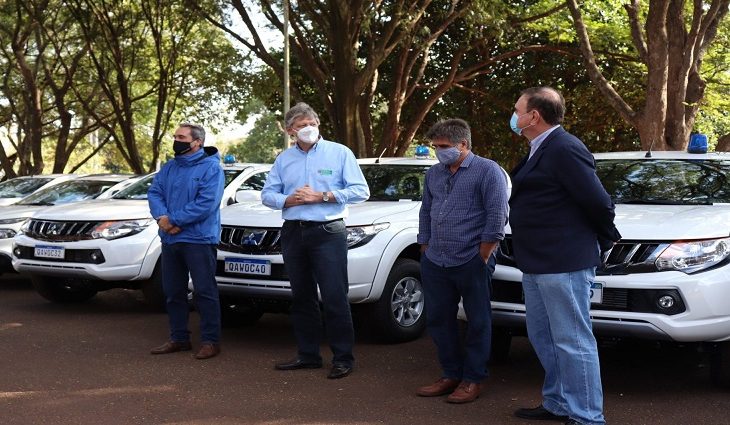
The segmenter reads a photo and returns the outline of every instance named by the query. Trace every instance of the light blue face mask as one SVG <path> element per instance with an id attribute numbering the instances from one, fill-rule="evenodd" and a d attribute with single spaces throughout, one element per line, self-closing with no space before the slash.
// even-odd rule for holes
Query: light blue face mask
<path id="1" fill-rule="evenodd" d="M 456 162 L 460 158 L 461 153 L 457 147 L 453 146 L 448 148 L 436 148 L 436 155 L 438 159 L 442 164 L 446 165 L 450 165 Z"/>
<path id="2" fill-rule="evenodd" d="M 517 123 L 520 117 L 532 112 L 533 111 L 529 111 L 524 114 L 520 115 L 519 115 L 515 112 L 513 112 L 513 113 L 510 120 L 510 124 L 511 130 L 519 136 L 521 136 L 524 129 L 529 127 L 533 125 L 534 124 L 530 124 L 522 128 L 517 127 Z"/>
<path id="3" fill-rule="evenodd" d="M 510 126 L 512 131 L 519 136 L 521 136 L 523 129 L 517 126 L 517 122 L 520 116 L 515 112 L 513 112 L 513 113 L 510 120 Z"/>

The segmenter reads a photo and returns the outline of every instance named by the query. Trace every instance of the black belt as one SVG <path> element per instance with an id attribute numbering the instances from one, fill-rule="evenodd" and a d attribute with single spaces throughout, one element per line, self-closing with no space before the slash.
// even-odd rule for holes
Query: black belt
<path id="1" fill-rule="evenodd" d="M 338 218 L 340 219 L 336 219 L 327 221 L 318 221 L 296 220 L 285 220 L 286 223 L 291 223 L 297 225 L 301 227 L 310 227 L 322 225 L 344 220 L 342 218 Z"/>

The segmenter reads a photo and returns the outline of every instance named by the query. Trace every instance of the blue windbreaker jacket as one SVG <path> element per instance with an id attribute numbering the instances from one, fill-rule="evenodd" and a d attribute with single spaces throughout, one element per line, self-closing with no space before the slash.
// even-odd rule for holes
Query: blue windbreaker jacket
<path id="1" fill-rule="evenodd" d="M 224 175 L 220 162 L 220 156 L 216 147 L 205 147 L 194 154 L 178 156 L 164 164 L 155 177 L 148 191 L 148 201 L 152 215 L 156 220 L 161 216 L 167 215 L 171 223 L 181 228 L 181 232 L 174 236 L 160 230 L 159 234 L 163 244 L 170 244 L 181 242 L 200 244 L 218 244 L 220 235 L 220 204 L 223 196 L 224 184 Z"/>

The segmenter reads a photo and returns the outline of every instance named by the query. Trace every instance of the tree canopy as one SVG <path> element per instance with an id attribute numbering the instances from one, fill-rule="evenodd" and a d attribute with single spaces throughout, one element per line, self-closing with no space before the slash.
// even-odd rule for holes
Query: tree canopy
<path id="1" fill-rule="evenodd" d="M 521 89 L 547 84 L 562 91 L 569 105 L 565 126 L 595 150 L 685 149 L 691 131 L 707 132 L 712 144 L 730 132 L 730 119 L 725 112 L 730 105 L 730 25 L 726 19 L 730 0 L 601 0 L 590 2 L 571 0 L 381 0 L 375 1 L 293 0 L 289 3 L 291 58 L 291 94 L 295 101 L 306 101 L 321 113 L 323 131 L 351 148 L 359 156 L 404 155 L 432 123 L 441 118 L 462 117 L 472 124 L 474 150 L 509 165 L 525 152 L 525 141 L 511 134 L 507 122 Z M 244 161 L 271 161 L 283 145 L 277 121 L 281 121 L 284 22 L 281 0 L 5 0 L 0 3 L 0 76 L 0 164 L 6 176 L 44 172 L 70 172 L 101 154 L 115 170 L 141 173 L 155 169 L 168 155 L 170 133 L 180 121 L 195 121 L 213 130 L 256 114 L 260 118 L 247 138 L 229 150 Z"/>

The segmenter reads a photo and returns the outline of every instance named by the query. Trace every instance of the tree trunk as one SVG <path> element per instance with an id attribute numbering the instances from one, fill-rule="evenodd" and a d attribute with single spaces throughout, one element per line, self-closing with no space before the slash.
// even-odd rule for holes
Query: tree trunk
<path id="1" fill-rule="evenodd" d="M 624 119 L 635 127 L 639 133 L 643 149 L 666 150 L 685 150 L 704 92 L 705 84 L 700 75 L 702 60 L 707 48 L 716 35 L 718 25 L 728 12 L 729 0 L 714 0 L 708 5 L 704 2 L 697 1 L 693 2 L 692 17 L 687 31 L 685 13 L 685 0 L 652 0 L 649 4 L 646 23 L 641 30 L 639 0 L 633 0 L 624 7 L 628 12 L 632 38 L 640 59 L 647 67 L 646 91 L 643 107 L 635 112 L 621 97 L 598 69 L 585 26 L 576 0 L 567 0 L 588 72 L 592 80 L 604 95 L 608 103 L 618 111 Z"/>

